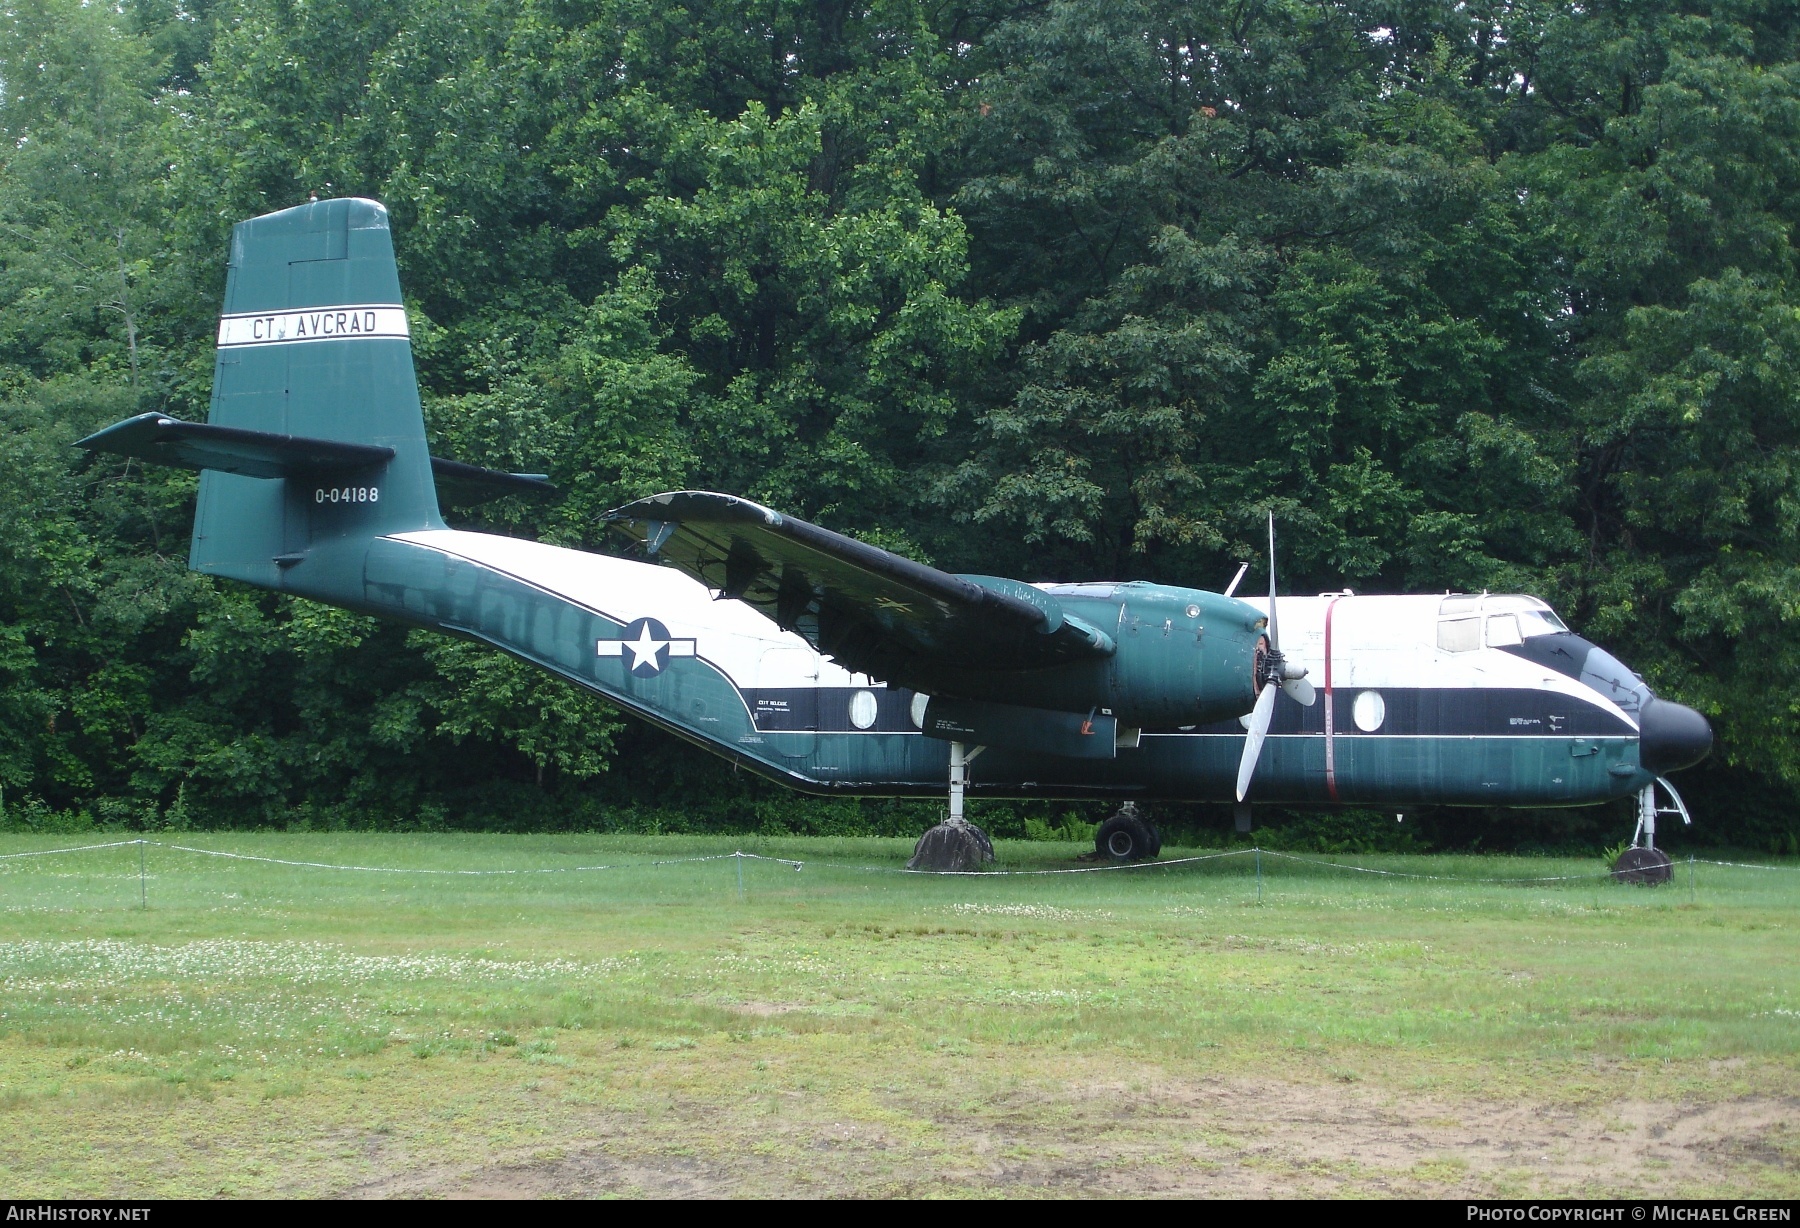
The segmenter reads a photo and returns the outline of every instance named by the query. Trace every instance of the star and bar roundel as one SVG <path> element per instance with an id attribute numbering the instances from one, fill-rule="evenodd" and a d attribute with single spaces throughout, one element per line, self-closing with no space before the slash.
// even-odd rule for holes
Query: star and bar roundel
<path id="1" fill-rule="evenodd" d="M 692 657 L 696 655 L 694 639 L 673 637 L 663 623 L 656 619 L 646 617 L 634 620 L 625 627 L 618 639 L 597 641 L 597 652 L 600 657 L 618 657 L 627 663 L 627 672 L 636 677 L 653 677 L 661 673 L 672 657 Z"/>

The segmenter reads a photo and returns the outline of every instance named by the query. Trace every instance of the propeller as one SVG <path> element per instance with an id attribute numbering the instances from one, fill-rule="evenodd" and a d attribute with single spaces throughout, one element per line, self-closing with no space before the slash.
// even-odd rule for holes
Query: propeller
<path id="1" fill-rule="evenodd" d="M 1277 686 L 1304 706 L 1311 706 L 1316 700 L 1316 690 L 1306 678 L 1307 671 L 1302 667 L 1288 663 L 1280 650 L 1277 598 L 1274 519 L 1271 512 L 1269 519 L 1269 543 L 1270 577 L 1268 615 L 1268 649 L 1256 658 L 1259 671 L 1257 699 L 1248 719 L 1246 740 L 1240 761 L 1236 791 L 1238 801 L 1243 801 L 1247 793 L 1273 716 Z"/>

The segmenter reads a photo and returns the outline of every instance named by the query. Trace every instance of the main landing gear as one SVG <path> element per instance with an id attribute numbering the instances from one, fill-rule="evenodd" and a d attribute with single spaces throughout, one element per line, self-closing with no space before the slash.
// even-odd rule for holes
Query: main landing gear
<path id="1" fill-rule="evenodd" d="M 931 828 L 918 840 L 912 857 L 907 864 L 907 869 L 943 872 L 971 872 L 996 859 L 991 840 L 984 830 L 964 819 L 964 797 L 968 781 L 968 765 L 986 748 L 979 746 L 970 749 L 960 742 L 950 742 L 949 806 L 947 819 Z"/>
<path id="2" fill-rule="evenodd" d="M 1124 862 L 1152 859 L 1160 855 L 1161 841 L 1157 828 L 1140 814 L 1135 803 L 1127 801 L 1117 812 L 1102 823 L 1096 833 L 1096 854 L 1098 858 Z"/>
<path id="3" fill-rule="evenodd" d="M 1669 881 L 1672 875 L 1672 861 L 1665 851 L 1654 847 L 1657 815 L 1679 815 L 1685 825 L 1691 825 L 1691 819 L 1680 796 L 1666 780 L 1660 777 L 1640 791 L 1638 821 L 1631 845 L 1615 860 L 1611 873 L 1616 880 L 1646 885 L 1658 885 Z M 1665 790 L 1672 805 L 1659 807 L 1655 794 L 1658 783 Z"/>

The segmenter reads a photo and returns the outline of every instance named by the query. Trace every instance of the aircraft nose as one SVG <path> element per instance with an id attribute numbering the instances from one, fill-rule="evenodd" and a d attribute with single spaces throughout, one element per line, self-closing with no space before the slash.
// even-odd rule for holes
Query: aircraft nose
<path id="1" fill-rule="evenodd" d="M 1704 716 L 1690 707 L 1650 697 L 1640 710 L 1640 764 L 1648 771 L 1660 775 L 1696 764 L 1710 752 L 1713 736 L 1710 726 Z"/>

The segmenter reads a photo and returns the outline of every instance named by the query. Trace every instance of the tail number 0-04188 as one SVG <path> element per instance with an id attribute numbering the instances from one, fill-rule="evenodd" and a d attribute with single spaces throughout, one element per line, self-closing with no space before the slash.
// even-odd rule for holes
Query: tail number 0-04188
<path id="1" fill-rule="evenodd" d="M 379 488 L 371 486 L 348 486 L 350 487 L 315 488 L 315 504 L 371 504 L 379 502 Z"/>

